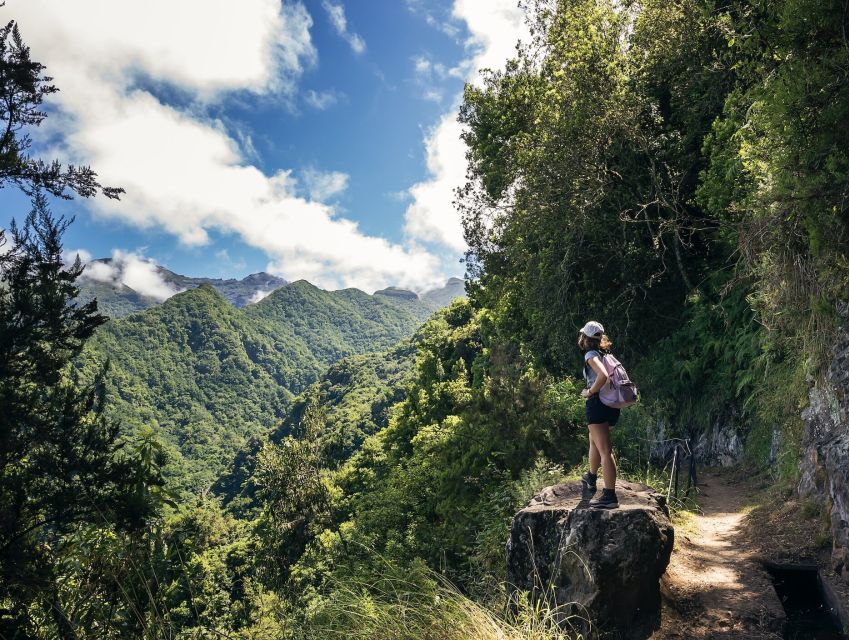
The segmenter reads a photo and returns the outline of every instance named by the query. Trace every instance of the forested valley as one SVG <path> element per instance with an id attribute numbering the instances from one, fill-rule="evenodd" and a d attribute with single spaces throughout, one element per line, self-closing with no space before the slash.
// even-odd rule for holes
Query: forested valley
<path id="1" fill-rule="evenodd" d="M 640 480 L 668 479 L 647 462 L 652 437 L 698 439 L 732 414 L 745 465 L 792 493 L 802 472 L 808 392 L 832 363 L 849 289 L 849 10 L 838 0 L 645 1 L 531 0 L 523 3 L 532 36 L 503 71 L 491 71 L 467 88 L 458 114 L 468 152 L 468 180 L 455 194 L 467 241 L 465 299 L 438 293 L 424 301 L 399 292 L 324 291 L 304 281 L 284 284 L 258 302 L 237 307 L 206 283 L 154 305 L 112 299 L 120 317 L 108 320 L 86 288 L 84 267 L 63 259 L 62 234 L 71 222 L 50 213 L 53 199 L 121 196 L 121 188 L 102 186 L 92 169 L 43 162 L 29 155 L 29 129 L 42 123 L 41 101 L 55 89 L 13 23 L 0 32 L 0 84 L 15 106 L 0 106 L 8 127 L 0 140 L 0 184 L 32 196 L 33 211 L 4 233 L 0 268 L 0 637 L 12 639 L 235 638 L 253 639 L 394 638 L 570 638 L 531 609 L 505 609 L 504 548 L 511 517 L 536 491 L 582 468 L 587 442 L 577 330 L 590 317 L 603 323 L 641 391 L 641 402 L 624 412 L 613 438 L 622 474 Z M 824 522 L 826 544 L 837 534 Z"/>

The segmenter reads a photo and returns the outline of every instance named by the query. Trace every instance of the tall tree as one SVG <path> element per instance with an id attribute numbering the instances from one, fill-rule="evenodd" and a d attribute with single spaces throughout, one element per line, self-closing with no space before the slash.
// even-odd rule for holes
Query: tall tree
<path id="1" fill-rule="evenodd" d="M 83 523 L 139 525 L 145 514 L 144 502 L 135 500 L 138 479 L 131 460 L 121 454 L 116 442 L 119 428 L 103 419 L 100 382 L 83 388 L 68 366 L 87 340 L 106 319 L 97 312 L 96 301 L 78 306 L 76 280 L 84 269 L 78 259 L 69 267 L 63 263 L 61 239 L 69 221 L 51 216 L 45 195 L 35 192 L 33 208 L 22 227 L 12 224 L 10 231 L 11 243 L 0 256 L 0 461 L 0 601 L 0 636 L 25 637 L 38 626 L 32 611 L 49 615 L 60 637 L 75 637 L 55 595 L 54 566 L 63 534 Z"/>
<path id="2" fill-rule="evenodd" d="M 703 161 L 701 146 L 730 89 L 731 74 L 713 52 L 727 47 L 710 11 L 695 0 L 641 2 L 637 11 L 610 0 L 535 0 L 528 3 L 533 39 L 502 72 L 487 72 L 480 84 L 467 86 L 460 116 L 468 149 L 469 181 L 458 197 L 467 241 L 469 274 L 479 284 L 471 289 L 474 301 L 497 311 L 509 334 L 526 343 L 546 368 L 557 373 L 574 363 L 575 330 L 590 316 L 610 325 L 621 349 L 643 352 L 680 323 L 686 297 L 699 291 L 731 251 L 717 236 L 718 222 L 696 206 L 693 199 Z"/>
<path id="3" fill-rule="evenodd" d="M 0 515 L 0 638 L 50 637 L 77 638 L 74 626 L 60 602 L 56 567 L 66 533 L 85 524 L 139 526 L 154 504 L 140 487 L 149 485 L 149 474 L 119 449 L 117 426 L 102 418 L 102 386 L 99 380 L 87 387 L 79 383 L 68 365 L 97 328 L 107 320 L 97 310 L 96 301 L 80 306 L 75 301 L 79 292 L 75 282 L 84 269 L 78 259 L 71 267 L 63 264 L 62 237 L 70 221 L 51 215 L 46 194 L 63 199 L 101 195 L 116 199 L 123 189 L 101 186 L 93 170 L 31 157 L 31 130 L 44 121 L 43 99 L 57 91 L 41 63 L 33 61 L 14 20 L 0 29 L 0 188 L 14 185 L 33 198 L 33 208 L 20 228 L 13 221 L 8 231 L 0 231 Z"/>
<path id="4" fill-rule="evenodd" d="M 279 573 L 284 577 L 312 539 L 330 523 L 331 510 L 330 497 L 326 483 L 325 450 L 326 445 L 321 436 L 326 432 L 326 414 L 318 403 L 318 397 L 309 399 L 302 419 L 294 434 L 286 437 L 278 444 L 267 443 L 259 454 L 255 480 L 259 489 L 259 496 L 265 506 L 261 527 L 266 538 L 272 540 Z"/>

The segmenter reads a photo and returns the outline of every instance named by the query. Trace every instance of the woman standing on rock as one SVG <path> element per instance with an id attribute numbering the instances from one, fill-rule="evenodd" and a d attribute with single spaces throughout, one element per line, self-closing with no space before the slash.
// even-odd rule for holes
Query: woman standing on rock
<path id="1" fill-rule="evenodd" d="M 604 354 L 608 353 L 612 346 L 601 324 L 591 320 L 579 332 L 578 347 L 584 352 L 584 377 L 587 385 L 580 395 L 586 399 L 586 416 L 589 432 L 589 471 L 583 475 L 581 480 L 587 491 L 596 492 L 597 473 L 600 466 L 603 470 L 604 487 L 600 497 L 589 502 L 591 508 L 613 509 L 619 506 L 615 490 L 615 485 L 617 469 L 610 442 L 610 428 L 618 421 L 620 410 L 606 406 L 601 401 L 598 394 L 608 380 L 608 375 L 601 360 Z"/>

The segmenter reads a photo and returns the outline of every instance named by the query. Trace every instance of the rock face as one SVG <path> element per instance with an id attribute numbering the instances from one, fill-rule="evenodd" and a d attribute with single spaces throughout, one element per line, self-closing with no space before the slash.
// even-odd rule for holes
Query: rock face
<path id="1" fill-rule="evenodd" d="M 838 306 L 838 311 L 842 321 L 835 343 L 834 353 L 824 379 L 814 384 L 809 392 L 809 405 L 801 414 L 806 423 L 805 448 L 801 467 L 802 475 L 799 488 L 800 496 L 817 498 L 829 505 L 831 512 L 834 569 L 849 583 L 849 302 Z"/>
<path id="2" fill-rule="evenodd" d="M 744 450 L 744 443 L 740 427 L 741 421 L 735 407 L 731 407 L 716 419 L 708 430 L 700 434 L 694 448 L 694 452 L 698 461 L 708 466 L 730 467 L 742 461 Z"/>
<path id="3" fill-rule="evenodd" d="M 698 463 L 708 466 L 731 467 L 741 462 L 744 454 L 745 436 L 745 429 L 736 407 L 730 406 L 716 417 L 708 429 L 700 433 L 697 440 L 691 444 Z M 667 462 L 671 460 L 674 443 L 670 438 L 674 435 L 680 434 L 680 430 L 676 430 L 665 419 L 660 419 L 646 432 L 646 439 L 650 444 L 649 456 L 656 461 Z"/>
<path id="4" fill-rule="evenodd" d="M 617 633 L 620 638 L 643 638 L 658 624 L 660 603 L 659 580 L 669 562 L 674 536 L 665 499 L 647 486 L 633 483 L 616 483 L 621 508 L 614 510 L 596 510 L 587 507 L 589 496 L 583 495 L 580 481 L 547 487 L 514 517 L 507 547 L 507 586 L 512 596 L 528 591 L 533 600 L 543 599 L 558 607 L 558 617 L 562 625 L 583 633 L 601 631 Z"/>

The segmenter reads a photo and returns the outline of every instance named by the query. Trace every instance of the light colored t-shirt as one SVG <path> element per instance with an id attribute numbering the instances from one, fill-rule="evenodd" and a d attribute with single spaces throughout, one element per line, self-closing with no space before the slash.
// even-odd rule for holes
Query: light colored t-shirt
<path id="1" fill-rule="evenodd" d="M 584 356 L 584 376 L 586 383 L 587 389 L 590 389 L 597 380 L 597 373 L 588 362 L 594 357 L 598 357 L 601 358 L 601 353 L 596 350 L 588 350 Z"/>

